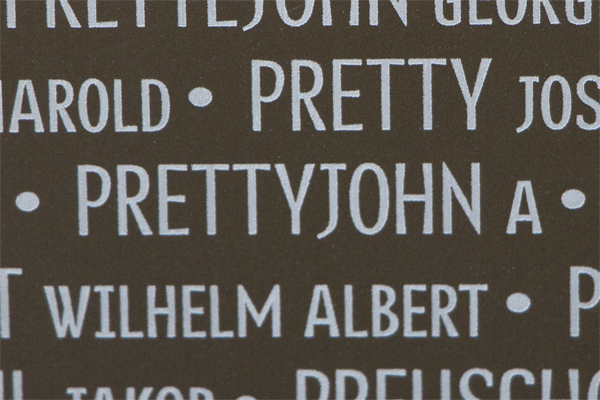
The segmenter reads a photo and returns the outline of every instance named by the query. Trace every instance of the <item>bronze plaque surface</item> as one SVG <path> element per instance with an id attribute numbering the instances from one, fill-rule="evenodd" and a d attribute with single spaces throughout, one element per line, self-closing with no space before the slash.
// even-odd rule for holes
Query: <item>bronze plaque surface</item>
<path id="1" fill-rule="evenodd" d="M 0 6 L 0 57 L 1 131 L 0 399 L 108 399 L 477 398 L 599 398 L 599 208 L 600 46 L 598 1 L 438 1 L 368 0 L 49 1 L 1 1 Z"/>

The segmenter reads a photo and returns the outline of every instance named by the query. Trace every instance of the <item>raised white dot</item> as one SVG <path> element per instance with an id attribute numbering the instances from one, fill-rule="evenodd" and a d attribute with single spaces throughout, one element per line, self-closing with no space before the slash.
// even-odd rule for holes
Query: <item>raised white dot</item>
<path id="1" fill-rule="evenodd" d="M 586 199 L 585 194 L 579 190 L 575 189 L 571 189 L 564 192 L 561 198 L 562 203 L 566 208 L 571 209 L 577 209 L 581 208 L 584 204 Z"/>
<path id="2" fill-rule="evenodd" d="M 528 310 L 531 305 L 531 301 L 529 297 L 525 294 L 521 293 L 514 293 L 508 297 L 506 303 L 507 307 L 511 312 L 518 313 L 522 313 Z"/>
<path id="3" fill-rule="evenodd" d="M 40 201 L 38 197 L 35 193 L 31 192 L 23 192 L 16 197 L 15 204 L 20 210 L 25 212 L 29 212 L 33 211 L 39 207 Z"/>
<path id="4" fill-rule="evenodd" d="M 257 400 L 254 397 L 245 395 L 240 397 L 236 400 Z"/>
<path id="5" fill-rule="evenodd" d="M 207 89 L 202 87 L 192 89 L 189 93 L 188 98 L 191 104 L 197 107 L 204 107 L 208 105 L 212 102 L 213 97 L 211 91 Z"/>

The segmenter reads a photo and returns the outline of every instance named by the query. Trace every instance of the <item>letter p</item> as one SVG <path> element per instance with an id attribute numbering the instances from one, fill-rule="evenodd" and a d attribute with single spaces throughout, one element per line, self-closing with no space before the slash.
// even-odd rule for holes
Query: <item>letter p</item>
<path id="1" fill-rule="evenodd" d="M 252 60 L 252 109 L 253 131 L 261 131 L 262 127 L 261 120 L 261 103 L 269 103 L 274 101 L 279 98 L 282 92 L 284 84 L 284 73 L 282 67 L 278 64 L 272 61 L 256 60 Z M 261 68 L 270 68 L 275 74 L 275 87 L 270 95 L 266 96 L 262 95 L 261 90 Z"/>
<path id="2" fill-rule="evenodd" d="M 296 394 L 296 400 L 305 400 L 308 398 L 307 391 L 307 382 L 308 378 L 317 380 L 319 388 L 319 400 L 325 400 L 329 398 L 330 384 L 328 379 L 326 375 L 319 371 L 315 370 L 296 370 L 296 383 L 297 387 Z"/>
<path id="3" fill-rule="evenodd" d="M 89 233 L 88 208 L 96 208 L 105 204 L 108 198 L 111 188 L 111 180 L 107 171 L 101 167 L 90 165 L 78 165 L 78 209 L 79 231 L 80 236 L 87 236 Z M 89 200 L 88 181 L 88 173 L 94 173 L 99 176 L 101 180 L 100 195 L 96 200 Z"/>
<path id="4" fill-rule="evenodd" d="M 587 267 L 571 267 L 570 272 L 570 337 L 579 337 L 580 333 L 580 310 L 591 309 L 599 303 L 600 299 L 600 271 Z M 581 275 L 587 275 L 593 279 L 593 293 L 591 297 L 588 301 L 582 301 L 580 295 L 580 279 Z"/>

